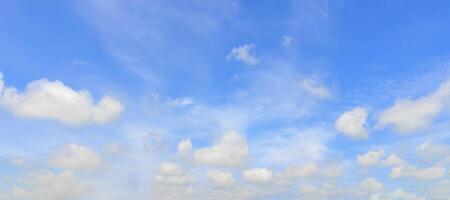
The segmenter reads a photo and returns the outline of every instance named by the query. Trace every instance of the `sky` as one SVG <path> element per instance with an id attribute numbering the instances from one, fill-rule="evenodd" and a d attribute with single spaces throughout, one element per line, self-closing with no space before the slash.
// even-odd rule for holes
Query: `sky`
<path id="1" fill-rule="evenodd" d="M 449 2 L 439 0 L 431 2 L 420 1 L 292 0 L 275 1 L 215 0 L 78 0 L 14 1 L 0 0 L 0 200 L 186 200 L 190 199 L 285 200 L 293 199 L 334 200 L 450 200 L 450 51 Z"/>

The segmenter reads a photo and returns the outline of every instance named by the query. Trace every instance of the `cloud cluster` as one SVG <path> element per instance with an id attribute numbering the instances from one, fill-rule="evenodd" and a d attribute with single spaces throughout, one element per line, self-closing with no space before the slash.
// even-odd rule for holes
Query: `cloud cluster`
<path id="1" fill-rule="evenodd" d="M 115 98 L 108 96 L 104 96 L 97 102 L 95 102 L 88 91 L 84 90 L 75 90 L 65 85 L 59 81 L 50 81 L 46 79 L 35 80 L 29 83 L 26 87 L 25 91 L 21 92 L 13 87 L 5 86 L 1 75 L 0 78 L 0 106 L 16 115 L 20 116 L 33 118 L 52 119 L 65 123 L 75 125 L 87 123 L 105 123 L 117 119 L 124 109 L 123 105 Z"/>

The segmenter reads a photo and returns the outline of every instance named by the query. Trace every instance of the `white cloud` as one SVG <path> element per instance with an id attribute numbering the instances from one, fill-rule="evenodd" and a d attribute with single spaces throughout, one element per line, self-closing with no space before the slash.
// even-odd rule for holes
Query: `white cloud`
<path id="1" fill-rule="evenodd" d="M 450 98 L 450 80 L 440 85 L 440 86 L 437 90 L 426 96 L 413 100 L 407 99 L 403 99 L 397 100 L 395 104 L 391 107 L 386 109 L 379 115 L 378 122 L 378 126 L 382 128 L 391 125 L 399 132 L 411 132 L 418 129 L 423 128 L 429 125 L 432 121 L 444 108 L 446 104 Z"/>
<path id="2" fill-rule="evenodd" d="M 266 184 L 272 181 L 272 179 L 273 175 L 272 170 L 265 168 L 251 168 L 253 169 L 248 169 L 243 172 L 243 176 L 244 180 L 245 180 L 252 183 L 261 184 Z"/>
<path id="3" fill-rule="evenodd" d="M 233 48 L 226 58 L 228 60 L 233 59 L 237 61 L 241 61 L 248 65 L 255 65 L 259 63 L 259 61 L 254 54 L 253 48 L 254 50 L 255 46 L 254 44 L 246 44 L 241 46 Z"/>
<path id="4" fill-rule="evenodd" d="M 383 184 L 375 178 L 374 177 L 370 177 L 365 179 L 360 182 L 360 187 L 364 190 L 368 192 L 373 193 L 381 191 L 383 188 Z"/>
<path id="5" fill-rule="evenodd" d="M 365 154 L 361 155 L 357 155 L 357 161 L 358 165 L 367 167 L 369 166 L 373 166 L 378 164 L 383 156 L 384 156 L 384 151 L 382 150 L 377 150 L 375 151 L 370 151 Z"/>
<path id="6" fill-rule="evenodd" d="M 421 197 L 414 193 L 407 192 L 402 189 L 403 188 L 399 188 L 394 191 L 390 193 L 386 194 L 372 194 L 370 200 L 427 200 L 423 197 Z"/>
<path id="7" fill-rule="evenodd" d="M 185 185 L 193 182 L 193 177 L 185 172 L 185 170 L 179 166 L 173 163 L 161 163 L 158 169 L 159 173 L 156 177 L 156 182 L 161 184 L 168 185 Z"/>
<path id="8" fill-rule="evenodd" d="M 98 169 L 102 164 L 102 160 L 99 155 L 92 150 L 87 147 L 75 144 L 68 144 L 58 150 L 51 155 L 50 162 L 52 166 L 62 169 L 66 170 L 81 171 L 94 171 Z"/>
<path id="9" fill-rule="evenodd" d="M 202 148 L 195 150 L 194 155 L 195 161 L 202 164 L 219 166 L 228 167 L 236 167 L 240 166 L 246 162 L 249 152 L 247 143 L 244 137 L 238 133 L 234 131 L 229 131 L 222 136 L 217 142 L 214 146 Z"/>
<path id="10" fill-rule="evenodd" d="M 417 169 L 416 166 L 410 165 L 403 165 L 396 167 L 392 168 L 390 175 L 391 178 L 413 178 L 423 180 L 433 180 L 441 178 L 445 176 L 446 174 L 446 169 L 442 167 L 436 166 L 421 169 Z"/>
<path id="11" fill-rule="evenodd" d="M 309 94 L 315 97 L 322 99 L 331 97 L 331 93 L 329 89 L 316 81 L 316 80 L 309 78 L 308 78 L 301 81 L 300 84 L 303 89 L 304 90 Z"/>
<path id="12" fill-rule="evenodd" d="M 232 187 L 235 183 L 235 179 L 232 174 L 228 172 L 215 171 L 211 171 L 207 173 L 206 176 L 211 183 L 217 188 L 227 188 Z"/>
<path id="13" fill-rule="evenodd" d="M 388 156 L 389 157 L 382 161 L 381 160 L 381 165 L 387 167 L 393 167 L 402 165 L 406 163 L 406 162 L 399 157 L 395 153 Z"/>
<path id="14" fill-rule="evenodd" d="M 364 126 L 365 126 L 367 118 L 367 110 L 361 107 L 357 107 L 352 110 L 346 112 L 339 116 L 335 123 L 336 130 L 352 138 L 353 139 L 366 139 L 368 136 L 368 132 Z"/>
<path id="15" fill-rule="evenodd" d="M 87 187 L 81 183 L 79 179 L 71 172 L 65 171 L 57 174 L 47 171 L 37 172 L 29 173 L 28 176 L 23 178 L 19 181 L 24 187 L 18 186 L 14 187 L 12 191 L 12 198 L 19 200 L 73 200 L 78 199 L 87 194 L 89 191 Z"/>
<path id="16" fill-rule="evenodd" d="M 291 166 L 286 169 L 278 175 L 282 178 L 294 178 L 310 176 L 314 175 L 319 172 L 319 168 L 317 164 L 315 163 L 308 163 L 304 165 Z"/>
<path id="17" fill-rule="evenodd" d="M 20 116 L 34 118 L 51 119 L 70 124 L 97 123 L 105 123 L 115 119 L 121 114 L 124 109 L 122 104 L 117 100 L 109 96 L 105 96 L 95 103 L 88 91 L 84 90 L 76 91 L 59 81 L 50 81 L 46 79 L 39 79 L 28 84 L 24 92 L 19 92 L 15 87 L 3 87 L 3 90 L 0 94 L 0 105 L 14 114 Z M 3 85 L 3 81 L 0 81 L 1 85 Z"/>

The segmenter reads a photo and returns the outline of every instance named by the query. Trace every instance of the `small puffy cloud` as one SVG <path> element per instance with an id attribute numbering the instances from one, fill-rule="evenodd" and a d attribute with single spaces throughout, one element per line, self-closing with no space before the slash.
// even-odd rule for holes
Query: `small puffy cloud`
<path id="1" fill-rule="evenodd" d="M 357 107 L 349 111 L 348 111 L 339 116 L 340 117 L 336 120 L 335 125 L 336 130 L 348 136 L 353 139 L 366 139 L 368 136 L 368 132 L 365 127 L 366 122 L 368 114 L 366 109 L 365 109 L 361 107 Z"/>
<path id="2" fill-rule="evenodd" d="M 385 167 L 393 167 L 397 166 L 404 165 L 406 162 L 399 157 L 395 154 L 396 153 L 392 154 L 386 158 L 387 159 L 381 161 L 381 165 Z"/>
<path id="3" fill-rule="evenodd" d="M 244 180 L 252 183 L 259 184 L 266 184 L 272 181 L 273 175 L 273 174 L 272 170 L 265 168 L 251 168 L 253 169 L 248 169 L 243 172 L 243 176 Z"/>
<path id="4" fill-rule="evenodd" d="M 77 91 L 65 85 L 59 81 L 50 81 L 46 79 L 42 79 L 34 81 L 28 84 L 24 92 L 19 92 L 16 88 L 3 86 L 3 81 L 0 79 L 1 86 L 3 91 L 0 92 L 0 106 L 16 115 L 26 117 L 34 118 L 51 119 L 59 121 L 64 123 L 76 125 L 86 123 L 105 123 L 115 119 L 121 114 L 124 109 L 122 104 L 117 100 L 109 96 L 105 96 L 95 103 L 88 91 L 84 90 Z"/>
<path id="5" fill-rule="evenodd" d="M 177 146 L 177 156 L 181 158 L 188 159 L 186 158 L 191 158 L 192 155 L 194 150 L 193 149 L 191 141 L 189 139 L 185 139 L 185 140 L 180 141 Z"/>
<path id="6" fill-rule="evenodd" d="M 246 162 L 249 152 L 249 148 L 245 138 L 235 131 L 231 131 L 224 134 L 217 142 L 214 146 L 202 148 L 195 150 L 194 155 L 195 161 L 201 164 L 218 166 L 227 167 L 236 167 L 240 166 Z"/>
<path id="7" fill-rule="evenodd" d="M 228 172 L 215 171 L 211 171 L 206 174 L 207 179 L 217 188 L 228 188 L 233 186 L 235 182 L 235 179 L 232 174 Z"/>
<path id="8" fill-rule="evenodd" d="M 331 93 L 329 89 L 321 84 L 315 80 L 310 78 L 308 78 L 303 80 L 299 83 L 303 90 L 305 90 L 309 95 L 322 99 L 329 98 L 331 97 Z"/>
<path id="9" fill-rule="evenodd" d="M 283 178 L 294 178 L 310 176 L 315 175 L 319 170 L 319 166 L 315 163 L 308 163 L 304 165 L 291 166 L 286 169 L 278 175 Z"/>
<path id="10" fill-rule="evenodd" d="M 66 171 L 56 174 L 49 171 L 44 171 L 40 172 L 33 172 L 28 174 L 28 176 L 22 178 L 19 182 L 22 186 L 17 186 L 13 188 L 12 193 L 12 198 L 19 200 L 72 200 L 79 199 L 84 196 L 88 194 L 89 191 L 87 187 L 83 184 L 80 181 L 72 172 Z"/>
<path id="11" fill-rule="evenodd" d="M 287 48 L 291 46 L 293 41 L 293 38 L 289 36 L 286 36 L 286 35 L 282 37 L 282 39 L 281 43 L 283 47 Z"/>
<path id="12" fill-rule="evenodd" d="M 193 182 L 193 177 L 186 173 L 184 169 L 177 165 L 173 163 L 161 163 L 158 169 L 159 174 L 156 177 L 156 182 L 161 184 L 168 185 L 185 185 L 190 183 Z"/>
<path id="13" fill-rule="evenodd" d="M 407 192 L 401 188 L 399 188 L 394 191 L 390 193 L 386 194 L 375 194 L 371 195 L 370 200 L 426 200 L 426 198 L 418 196 L 417 194 L 411 192 Z"/>
<path id="14" fill-rule="evenodd" d="M 357 155 L 357 161 L 358 165 L 366 167 L 371 166 L 377 165 L 380 161 L 381 159 L 384 155 L 384 150 L 378 150 L 374 151 L 370 151 L 365 154 L 361 155 Z"/>
<path id="15" fill-rule="evenodd" d="M 59 149 L 51 155 L 50 162 L 52 166 L 62 169 L 66 170 L 79 171 L 93 171 L 98 170 L 102 163 L 102 160 L 99 155 L 92 150 L 87 147 L 81 145 L 73 144 L 68 144 Z"/>
<path id="16" fill-rule="evenodd" d="M 360 182 L 360 187 L 364 190 L 370 193 L 380 192 L 383 188 L 383 184 L 375 178 L 374 177 L 370 177 L 365 179 Z"/>
<path id="17" fill-rule="evenodd" d="M 396 167 L 392 168 L 390 175 L 391 178 L 413 178 L 423 180 L 432 180 L 439 179 L 445 176 L 446 174 L 446 169 L 442 167 L 436 166 L 420 169 L 416 168 L 416 166 L 410 165 L 403 165 Z"/>
<path id="18" fill-rule="evenodd" d="M 254 54 L 254 50 L 255 46 L 254 44 L 246 44 L 241 46 L 233 48 L 226 58 L 228 60 L 233 59 L 231 60 L 241 61 L 248 65 L 255 65 L 259 63 L 259 61 Z"/>
<path id="19" fill-rule="evenodd" d="M 386 109 L 379 115 L 378 122 L 378 126 L 382 128 L 392 124 L 396 131 L 405 133 L 413 131 L 428 126 L 432 121 L 444 108 L 446 104 L 450 98 L 450 80 L 440 85 L 440 86 L 437 90 L 426 96 L 413 100 L 407 99 L 403 99 L 397 100 L 395 104 L 391 107 Z"/>

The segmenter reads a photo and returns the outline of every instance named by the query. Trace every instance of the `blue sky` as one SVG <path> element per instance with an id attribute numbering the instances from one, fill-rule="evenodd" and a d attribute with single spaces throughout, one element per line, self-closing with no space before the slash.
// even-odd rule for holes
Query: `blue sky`
<path id="1" fill-rule="evenodd" d="M 367 2 L 346 0 L 250 1 L 233 0 L 145 1 L 136 0 L 20 1 L 0 1 L 0 176 L 0 200 L 173 199 L 323 199 L 418 200 L 429 199 L 448 200 L 450 195 L 450 123 L 450 56 L 448 2 L 394 1 Z"/>

